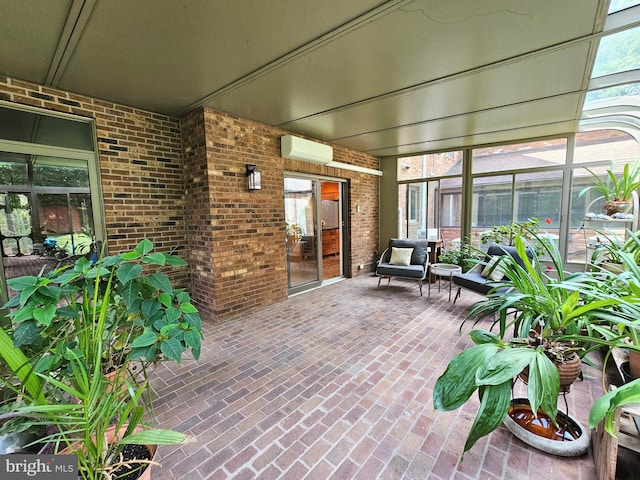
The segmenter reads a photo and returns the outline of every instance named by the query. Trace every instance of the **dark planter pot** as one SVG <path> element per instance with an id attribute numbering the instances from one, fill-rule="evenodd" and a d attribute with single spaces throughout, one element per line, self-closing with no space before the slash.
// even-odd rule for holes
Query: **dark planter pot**
<path id="1" fill-rule="evenodd" d="M 543 452 L 566 457 L 580 456 L 588 452 L 590 445 L 590 440 L 588 430 L 575 420 L 559 411 L 556 420 L 560 428 L 555 427 L 551 421 L 542 411 L 538 411 L 536 419 L 526 398 L 517 398 L 512 400 L 510 409 L 503 423 L 517 438 L 529 445 Z"/>

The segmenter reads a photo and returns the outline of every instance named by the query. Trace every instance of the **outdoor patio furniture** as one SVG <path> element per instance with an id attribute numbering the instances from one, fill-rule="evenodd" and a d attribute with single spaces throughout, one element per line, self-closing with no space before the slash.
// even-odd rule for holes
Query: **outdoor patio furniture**
<path id="1" fill-rule="evenodd" d="M 389 284 L 392 277 L 410 279 L 418 281 L 421 297 L 422 295 L 422 284 L 427 274 L 429 262 L 429 253 L 430 249 L 426 239 L 401 239 L 393 238 L 389 240 L 388 248 L 382 254 L 376 265 L 375 274 L 379 277 L 378 286 L 379 288 L 382 278 L 387 278 Z"/>
<path id="2" fill-rule="evenodd" d="M 512 256 L 518 264 L 524 268 L 524 265 L 514 246 L 508 246 L 496 244 L 491 244 L 487 251 L 487 255 L 482 263 L 477 264 L 467 272 L 454 275 L 452 281 L 458 288 L 454 300 L 454 304 L 461 294 L 462 287 L 485 296 L 497 286 L 500 279 L 495 275 L 487 275 L 485 268 L 490 263 L 493 258 L 508 254 Z M 531 259 L 534 255 L 527 249 L 527 256 Z M 506 291 L 508 287 L 502 288 Z"/>

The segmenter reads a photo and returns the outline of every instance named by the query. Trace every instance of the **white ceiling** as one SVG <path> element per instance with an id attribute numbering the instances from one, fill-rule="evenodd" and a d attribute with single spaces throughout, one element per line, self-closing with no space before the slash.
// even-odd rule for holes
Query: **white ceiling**
<path id="1" fill-rule="evenodd" d="M 597 43 L 605 19 L 608 0 L 312 0 L 0 0 L 0 74 L 177 117 L 203 105 L 381 156 L 386 156 L 576 132 Z"/>

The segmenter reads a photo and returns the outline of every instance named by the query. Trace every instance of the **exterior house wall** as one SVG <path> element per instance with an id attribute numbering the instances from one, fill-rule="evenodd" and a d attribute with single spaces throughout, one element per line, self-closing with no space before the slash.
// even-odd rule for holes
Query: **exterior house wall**
<path id="1" fill-rule="evenodd" d="M 280 129 L 208 109 L 198 109 L 180 119 L 0 76 L 0 100 L 95 119 L 104 214 L 109 253 L 117 253 L 131 249 L 140 239 L 149 238 L 160 251 L 174 251 L 189 261 L 189 269 L 183 269 L 173 278 L 181 285 L 189 288 L 204 318 L 222 319 L 285 299 L 287 294 L 286 253 L 284 215 L 284 172 L 299 172 L 343 179 L 349 182 L 350 256 L 346 276 L 353 276 L 371 271 L 378 244 L 378 206 L 379 176 L 280 158 L 280 136 L 289 133 Z M 378 169 L 378 158 L 334 145 L 334 161 Z M 262 172 L 262 191 L 247 191 L 246 164 L 256 164 Z"/>
<path id="2" fill-rule="evenodd" d="M 183 161 L 179 119 L 164 115 L 153 113 L 55 89 L 0 76 L 0 100 L 94 119 L 95 123 L 105 225 L 107 236 L 108 251 L 112 254 L 130 250 L 145 237 L 152 241 L 158 250 L 168 252 L 173 251 L 186 259 L 186 245 Z M 185 287 L 190 284 L 188 269 L 173 273 L 174 282 Z"/>
<path id="3" fill-rule="evenodd" d="M 349 206 L 351 230 L 350 259 L 346 276 L 353 276 L 371 269 L 358 270 L 358 265 L 370 265 L 377 247 L 378 215 L 378 176 L 282 158 L 280 154 L 280 137 L 290 132 L 253 121 L 204 108 L 192 112 L 183 118 L 182 129 L 185 155 L 186 192 L 188 233 L 193 273 L 193 295 L 199 307 L 215 318 L 225 318 L 259 306 L 273 303 L 287 298 L 286 250 L 284 210 L 284 172 L 306 173 L 348 180 L 350 193 Z M 334 146 L 334 161 L 378 169 L 377 157 Z M 262 190 L 247 191 L 246 164 L 255 164 L 262 173 Z"/>

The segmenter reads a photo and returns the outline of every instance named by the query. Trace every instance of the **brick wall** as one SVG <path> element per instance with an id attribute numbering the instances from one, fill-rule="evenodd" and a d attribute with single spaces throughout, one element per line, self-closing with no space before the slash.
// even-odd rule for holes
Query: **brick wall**
<path id="1" fill-rule="evenodd" d="M 0 76 L 0 100 L 33 106 L 95 119 L 106 234 L 110 254 L 129 250 L 141 239 L 147 237 L 162 251 L 175 250 L 190 262 L 190 269 L 184 269 L 173 277 L 179 284 L 189 288 L 204 317 L 221 319 L 284 299 L 287 295 L 286 251 L 284 217 L 284 171 L 301 172 L 343 179 L 349 181 L 350 261 L 346 276 L 368 273 L 378 245 L 378 176 L 280 158 L 280 136 L 287 133 L 279 129 L 208 109 L 199 109 L 178 119 Z M 378 169 L 377 157 L 334 146 L 334 159 L 339 162 Z M 246 164 L 257 164 L 262 173 L 263 186 L 261 191 L 249 192 L 246 186 Z M 357 270 L 360 264 L 367 264 L 367 269 Z"/>
<path id="2" fill-rule="evenodd" d="M 184 185 L 182 151 L 179 119 L 153 113 L 0 76 L 0 100 L 62 112 L 95 119 L 105 223 L 109 252 L 116 253 L 129 250 L 143 238 L 148 238 L 162 251 L 176 250 L 181 256 L 185 257 Z M 174 274 L 175 281 L 182 286 L 189 286 L 188 268 Z"/>
<path id="3" fill-rule="evenodd" d="M 358 264 L 370 264 L 377 246 L 378 176 L 280 158 L 280 137 L 289 132 L 245 119 L 207 109 L 201 109 L 186 115 L 182 123 L 188 207 L 187 217 L 193 276 L 193 294 L 200 308 L 214 318 L 225 318 L 253 308 L 282 300 L 287 297 L 286 253 L 284 211 L 284 171 L 314 174 L 349 180 L 350 188 L 351 257 L 347 277 L 370 270 L 358 271 Z M 378 169 L 378 161 L 376 157 L 334 146 L 334 161 Z M 262 191 L 247 191 L 246 164 L 256 164 L 262 173 Z M 355 211 L 359 203 L 360 213 Z"/>

